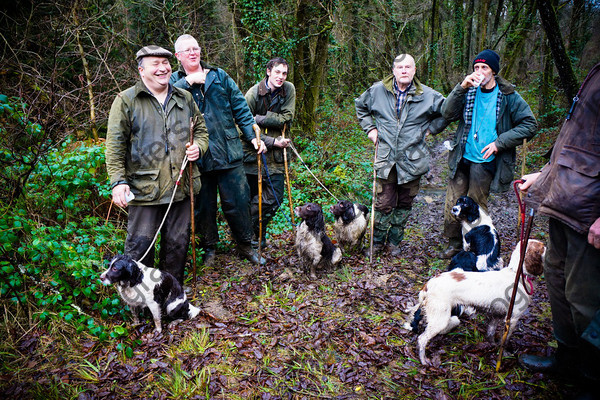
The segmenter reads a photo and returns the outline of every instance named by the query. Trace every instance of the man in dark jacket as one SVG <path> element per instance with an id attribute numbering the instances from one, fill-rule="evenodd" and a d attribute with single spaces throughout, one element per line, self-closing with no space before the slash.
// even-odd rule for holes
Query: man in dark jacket
<path id="1" fill-rule="evenodd" d="M 488 197 L 490 192 L 502 192 L 508 190 L 512 181 L 516 155 L 515 148 L 525 140 L 531 138 L 536 134 L 537 123 L 529 106 L 515 90 L 513 86 L 497 75 L 500 68 L 500 59 L 498 54 L 491 50 L 484 50 L 476 56 L 473 62 L 474 72 L 466 77 L 461 83 L 457 84 L 446 100 L 442 108 L 442 115 L 449 121 L 459 120 L 459 125 L 451 146 L 449 157 L 449 174 L 450 178 L 447 189 L 444 216 L 444 234 L 449 240 L 447 248 L 439 255 L 443 258 L 451 258 L 462 249 L 461 224 L 454 218 L 451 211 L 459 197 L 466 195 L 472 198 L 487 212 Z"/>
<path id="2" fill-rule="evenodd" d="M 252 231 L 249 202 L 250 196 L 249 188 L 242 164 L 243 152 L 241 139 L 251 143 L 258 152 L 265 151 L 264 142 L 258 143 L 253 130 L 254 120 L 243 95 L 231 77 L 222 69 L 210 66 L 200 60 L 200 48 L 197 41 L 190 35 L 181 35 L 175 43 L 175 54 L 182 68 L 171 76 L 171 83 L 176 87 L 190 91 L 204 116 L 209 135 L 209 149 L 198 162 L 201 171 L 202 186 L 199 194 L 196 198 L 197 212 L 195 216 L 201 242 L 205 252 L 204 261 L 206 265 L 212 265 L 215 255 L 215 247 L 219 240 L 217 221 L 217 193 L 220 197 L 221 208 L 237 244 L 237 251 L 239 255 L 255 263 L 265 264 L 265 259 L 259 260 L 258 253 L 251 247 Z M 241 136 L 237 129 L 236 125 L 240 128 Z"/>
<path id="3" fill-rule="evenodd" d="M 111 107 L 108 122 L 106 146 L 106 161 L 114 204 L 123 207 L 129 206 L 125 253 L 149 267 L 154 267 L 154 247 L 149 249 L 172 198 L 173 203 L 161 231 L 161 236 L 159 268 L 169 272 L 182 284 L 189 241 L 190 206 L 188 173 L 184 174 L 182 187 L 171 197 L 186 153 L 190 161 L 195 161 L 208 148 L 208 136 L 203 118 L 189 92 L 170 86 L 171 67 L 168 59 L 173 55 L 169 51 L 157 46 L 146 46 L 137 53 L 137 57 L 141 79 L 136 85 L 118 94 Z M 193 146 L 188 143 L 191 117 L 199 118 L 193 129 L 194 139 Z M 197 167 L 191 163 L 195 177 L 193 185 L 196 193 L 201 187 Z M 147 250 L 147 256 L 140 260 Z"/>
<path id="4" fill-rule="evenodd" d="M 524 176 L 521 190 L 529 192 L 526 198 L 527 203 L 549 218 L 549 240 L 544 263 L 544 274 L 550 300 L 554 333 L 558 346 L 555 354 L 549 357 L 522 355 L 518 361 L 532 371 L 556 373 L 563 377 L 577 377 L 589 391 L 587 398 L 600 398 L 600 76 L 600 63 L 590 72 L 578 94 L 570 115 L 564 123 L 553 149 L 550 161 L 539 173 Z"/>
<path id="5" fill-rule="evenodd" d="M 428 133 L 438 134 L 448 125 L 440 113 L 444 97 L 415 78 L 416 68 L 414 58 L 406 53 L 394 58 L 392 74 L 381 81 L 376 83 L 355 100 L 356 111 L 360 125 L 374 143 L 378 143 L 375 167 L 377 174 L 377 196 L 374 213 L 374 252 L 386 249 L 393 257 L 401 254 L 399 246 L 404 236 L 404 229 L 409 216 L 413 201 L 419 190 L 421 176 L 428 172 L 430 163 L 425 138 Z"/>
<path id="6" fill-rule="evenodd" d="M 296 96 L 294 85 L 287 80 L 289 66 L 285 59 L 278 57 L 268 61 L 266 68 L 266 78 L 248 90 L 245 96 L 249 108 L 261 130 L 261 138 L 265 143 L 268 151 L 265 155 L 269 176 L 267 176 L 265 167 L 262 168 L 263 183 L 262 194 L 262 248 L 266 245 L 265 237 L 266 227 L 277 211 L 284 197 L 284 162 L 283 149 L 289 145 L 290 140 L 281 136 L 284 127 L 289 127 L 294 117 Z M 251 193 L 251 211 L 255 241 L 258 245 L 259 228 L 258 197 L 258 178 L 257 153 L 248 143 L 244 143 L 244 166 L 250 187 Z"/>

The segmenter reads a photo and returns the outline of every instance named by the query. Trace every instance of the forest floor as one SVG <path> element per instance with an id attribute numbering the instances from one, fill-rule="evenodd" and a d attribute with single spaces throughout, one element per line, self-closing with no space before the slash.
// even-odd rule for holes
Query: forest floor
<path id="1" fill-rule="evenodd" d="M 378 256 L 371 266 L 366 256 L 346 254 L 340 267 L 333 272 L 320 273 L 314 282 L 298 271 L 292 231 L 270 238 L 268 247 L 264 251 L 268 264 L 260 268 L 234 256 L 230 249 L 221 249 L 214 267 L 201 270 L 192 302 L 205 310 L 197 319 L 171 326 L 158 335 L 153 334 L 153 323 L 149 317 L 137 328 L 115 316 L 114 324 L 124 324 L 130 328 L 128 337 L 107 343 L 65 327 L 50 330 L 36 325 L 15 340 L 17 358 L 0 378 L 1 398 L 156 399 L 170 398 L 265 399 L 507 399 L 511 398 L 560 399 L 575 391 L 573 386 L 541 374 L 528 373 L 517 364 L 516 355 L 522 353 L 546 354 L 550 346 L 554 346 L 549 305 L 543 279 L 536 280 L 533 301 L 506 347 L 500 373 L 495 372 L 498 347 L 485 341 L 486 319 L 483 314 L 464 320 L 451 333 L 433 338 L 426 351 L 433 365 L 425 366 L 418 361 L 416 334 L 403 328 L 406 317 L 404 310 L 415 302 L 419 291 L 427 280 L 445 269 L 449 261 L 436 257 L 445 244 L 441 234 L 443 219 L 445 155 L 439 142 L 433 150 L 440 152 L 418 195 L 408 226 L 400 257 Z M 513 191 L 500 195 L 491 195 L 490 212 L 501 237 L 503 258 L 507 261 L 518 238 L 518 208 Z M 537 216 L 532 236 L 545 240 L 548 222 Z M 132 352 L 123 351 L 129 345 Z"/>

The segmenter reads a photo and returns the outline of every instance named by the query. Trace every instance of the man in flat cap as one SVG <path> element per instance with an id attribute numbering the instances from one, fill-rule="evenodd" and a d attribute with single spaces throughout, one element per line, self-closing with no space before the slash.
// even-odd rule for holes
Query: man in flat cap
<path id="1" fill-rule="evenodd" d="M 537 122 L 529 106 L 516 91 L 513 85 L 497 75 L 500 69 L 500 56 L 492 50 L 484 50 L 473 59 L 473 73 L 467 75 L 461 83 L 457 84 L 442 106 L 442 115 L 448 122 L 459 121 L 458 128 L 450 145 L 449 164 L 449 182 L 447 188 L 444 215 L 444 234 L 448 239 L 448 247 L 439 255 L 443 258 L 451 258 L 462 249 L 461 224 L 454 218 L 451 212 L 459 197 L 466 195 L 472 198 L 487 212 L 488 198 L 490 192 L 505 192 L 510 188 L 516 159 L 516 147 L 536 134 Z"/>
<path id="2" fill-rule="evenodd" d="M 128 208 L 128 230 L 124 252 L 149 267 L 154 265 L 154 247 L 141 259 L 151 244 L 171 201 L 180 170 L 185 156 L 191 161 L 197 160 L 208 148 L 208 135 L 203 117 L 189 92 L 173 87 L 169 82 L 172 70 L 169 60 L 173 53 L 159 46 L 146 46 L 136 53 L 141 80 L 137 84 L 118 94 L 111 107 L 108 123 L 106 145 L 106 160 L 114 204 Z M 182 285 L 190 234 L 190 216 L 189 181 L 187 172 L 183 177 L 181 187 L 176 191 L 171 208 L 162 227 L 158 268 L 171 273 Z M 191 162 L 187 168 L 193 168 L 193 183 L 194 193 L 200 190 L 200 175 L 195 163 Z M 193 145 L 189 143 L 190 122 L 192 117 L 196 119 L 193 129 Z"/>

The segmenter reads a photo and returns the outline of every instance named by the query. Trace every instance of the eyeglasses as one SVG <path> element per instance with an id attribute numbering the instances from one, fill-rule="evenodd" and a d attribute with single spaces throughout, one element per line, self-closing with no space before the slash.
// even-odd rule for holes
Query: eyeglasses
<path id="1" fill-rule="evenodd" d="M 178 51 L 178 53 L 188 55 L 193 52 L 196 53 L 200 53 L 200 48 L 198 47 L 194 47 L 184 50 Z"/>

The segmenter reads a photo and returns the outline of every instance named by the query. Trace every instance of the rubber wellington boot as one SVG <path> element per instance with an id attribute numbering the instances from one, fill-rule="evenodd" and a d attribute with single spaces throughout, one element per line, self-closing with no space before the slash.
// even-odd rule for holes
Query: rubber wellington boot
<path id="1" fill-rule="evenodd" d="M 549 356 L 541 356 L 526 354 L 519 355 L 518 360 L 520 365 L 533 372 L 540 372 L 555 375 L 569 379 L 577 377 L 578 352 L 578 348 L 572 348 L 560 343 L 559 342 L 557 350 L 555 353 Z"/>

